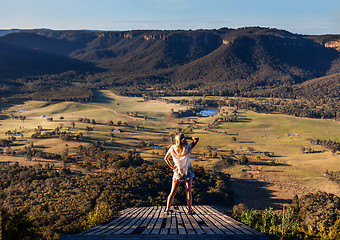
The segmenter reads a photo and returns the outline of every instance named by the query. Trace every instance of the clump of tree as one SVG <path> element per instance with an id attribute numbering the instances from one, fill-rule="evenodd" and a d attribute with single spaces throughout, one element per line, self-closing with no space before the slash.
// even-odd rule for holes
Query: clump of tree
<path id="1" fill-rule="evenodd" d="M 316 193 L 310 193 L 299 198 L 296 196 L 293 200 L 293 202 L 291 206 L 294 211 L 294 216 L 300 223 L 301 229 L 305 235 L 314 237 L 324 235 L 331 231 L 340 219 L 339 215 L 340 211 L 340 198 L 334 194 L 323 192 L 318 192 Z M 338 228 L 338 237 L 340 237 L 340 228 Z M 321 238 L 324 239 L 336 239 L 334 238 Z"/>
<path id="2" fill-rule="evenodd" d="M 26 116 L 18 115 L 16 115 L 12 113 L 11 114 L 10 112 L 9 117 L 13 119 L 18 119 L 22 121 L 24 121 L 26 118 Z"/>
<path id="3" fill-rule="evenodd" d="M 281 238 L 282 239 L 300 239 L 301 235 L 299 229 L 299 225 L 297 221 L 293 219 L 293 212 L 291 208 L 289 208 L 285 215 L 285 218 L 281 215 L 275 213 L 272 208 L 267 208 L 263 211 L 259 211 L 252 209 L 251 210 L 246 208 L 245 210 L 241 211 L 241 215 L 237 210 L 241 208 L 233 208 L 233 215 L 241 221 L 251 227 L 269 235 L 273 235 Z"/>
<path id="4" fill-rule="evenodd" d="M 258 211 L 253 209 L 249 210 L 244 204 L 235 205 L 233 208 L 233 216 L 248 225 L 266 234 L 275 235 L 281 239 L 314 239 L 335 240 L 340 238 L 340 219 L 339 215 L 340 209 L 340 198 L 332 194 L 321 192 L 316 193 L 310 193 L 299 198 L 297 196 L 293 199 L 292 204 L 287 207 L 284 217 L 281 213 L 275 212 L 270 208 L 263 211 Z"/>
<path id="5" fill-rule="evenodd" d="M 14 142 L 12 140 L 8 139 L 0 139 L 0 146 L 3 147 L 8 147 Z"/>
<path id="6" fill-rule="evenodd" d="M 171 113 L 171 117 L 178 118 L 189 117 L 196 116 L 202 109 L 203 108 L 199 108 L 195 107 L 196 108 L 185 109 L 187 110 L 172 111 Z"/>
<path id="7" fill-rule="evenodd" d="M 238 156 L 238 163 L 241 165 L 247 165 L 249 163 L 249 159 L 248 158 L 245 154 L 240 154 L 242 155 Z"/>
<path id="8" fill-rule="evenodd" d="M 329 178 L 330 180 L 335 182 L 339 184 L 340 184 L 340 171 L 328 171 L 328 169 L 325 173 L 325 176 Z"/>
<path id="9" fill-rule="evenodd" d="M 92 124 L 96 124 L 97 123 L 95 119 L 92 119 L 92 120 L 88 118 L 80 118 L 79 117 L 78 122 Z"/>
<path id="10" fill-rule="evenodd" d="M 35 157 L 37 158 L 50 159 L 59 160 L 63 157 L 60 154 L 54 153 L 45 152 L 45 151 L 37 149 L 31 146 L 25 146 L 23 149 L 19 150 L 12 150 L 16 153 L 13 155 L 18 156 L 22 156 L 26 157 L 27 160 L 32 160 L 34 156 Z M 8 154 L 10 154 L 9 152 Z"/>
<path id="11" fill-rule="evenodd" d="M 302 154 L 308 154 L 316 152 L 312 149 L 313 148 L 308 147 L 301 147 L 301 150 L 300 150 Z"/>
<path id="12" fill-rule="evenodd" d="M 27 211 L 23 210 L 16 212 L 12 212 L 4 209 L 0 209 L 0 215 L 1 221 L 0 220 L 1 227 L 0 225 L 1 230 L 0 232 L 1 236 L 0 236 L 2 240 L 25 239 L 36 239 L 39 237 L 37 233 L 38 227 L 32 218 L 28 216 Z"/>
<path id="13" fill-rule="evenodd" d="M 339 108 L 340 106 L 338 101 L 334 99 L 324 100 L 325 99 L 317 100 L 312 100 L 292 99 L 290 100 L 269 98 L 271 99 L 254 98 L 256 99 L 254 100 L 238 98 L 231 98 L 227 97 L 223 100 L 211 99 L 210 98 L 208 103 L 204 103 L 208 100 L 192 99 L 193 100 L 188 99 L 178 100 L 159 98 L 159 100 L 169 103 L 175 103 L 202 109 L 209 107 L 213 107 L 218 108 L 225 106 L 232 107 L 238 109 L 246 109 L 261 113 L 277 113 L 291 115 L 298 117 L 321 118 L 338 119 L 340 115 Z M 233 121 L 232 115 L 229 112 L 229 116 L 224 120 Z M 178 112 L 173 112 L 174 116 L 176 116 Z M 253 97 L 255 96 L 250 94 L 248 97 Z"/>
<path id="14" fill-rule="evenodd" d="M 37 126 L 39 127 L 35 129 L 35 134 L 34 132 L 31 136 L 31 138 L 36 139 L 56 138 L 59 138 L 63 140 L 67 140 L 80 141 L 84 140 L 83 135 L 83 133 L 81 132 L 77 134 L 75 133 L 65 131 L 61 131 L 61 128 L 59 127 L 56 128 L 52 131 L 43 131 L 41 126 Z"/>
<path id="15" fill-rule="evenodd" d="M 122 154 L 113 154 L 105 150 L 99 145 L 95 146 L 87 147 L 80 145 L 78 148 L 75 156 L 73 162 L 77 163 L 79 166 L 89 170 L 95 168 L 101 169 L 110 168 L 118 168 L 134 166 L 141 166 L 144 162 L 140 155 L 135 151 L 128 151 Z"/>
<path id="16" fill-rule="evenodd" d="M 312 144 L 320 145 L 326 147 L 326 148 L 331 150 L 334 154 L 335 153 L 338 151 L 340 151 L 340 143 L 335 141 L 333 141 L 329 139 L 330 140 L 325 140 L 315 139 L 309 138 L 308 141 Z"/>

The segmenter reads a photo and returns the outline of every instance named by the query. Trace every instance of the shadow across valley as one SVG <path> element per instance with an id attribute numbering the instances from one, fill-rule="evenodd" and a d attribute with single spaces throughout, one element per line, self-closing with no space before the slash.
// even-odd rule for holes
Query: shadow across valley
<path id="1" fill-rule="evenodd" d="M 108 97 L 102 92 L 100 91 L 93 91 L 94 95 L 95 102 L 98 103 L 112 103 L 115 99 Z"/>
<path id="2" fill-rule="evenodd" d="M 288 204 L 292 202 L 290 200 L 284 199 L 275 198 L 274 191 L 268 189 L 271 183 L 256 180 L 240 179 L 235 179 L 231 179 L 231 180 L 234 197 L 234 205 L 241 203 L 245 204 L 249 209 L 263 210 L 267 208 L 271 207 L 275 210 L 281 209 L 283 204 Z"/>
<path id="3" fill-rule="evenodd" d="M 265 161 L 260 161 L 262 162 L 258 161 L 253 161 L 248 165 L 261 166 L 291 166 L 291 165 L 283 163 L 277 163 L 279 162 L 272 163 Z"/>

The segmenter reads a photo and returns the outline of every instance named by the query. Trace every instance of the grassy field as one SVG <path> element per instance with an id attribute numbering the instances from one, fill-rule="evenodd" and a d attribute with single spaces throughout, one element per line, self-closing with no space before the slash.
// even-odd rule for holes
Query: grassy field
<path id="1" fill-rule="evenodd" d="M 108 142 L 106 149 L 113 152 L 120 153 L 136 148 L 140 140 L 160 146 L 137 149 L 146 161 L 163 161 L 164 152 L 171 144 L 170 134 L 182 129 L 192 135 L 200 137 L 200 142 L 194 152 L 193 163 L 211 170 L 229 172 L 234 179 L 255 180 L 271 184 L 266 187 L 272 192 L 271 198 L 289 199 L 296 194 L 301 194 L 318 190 L 330 192 L 340 195 L 340 187 L 323 176 L 326 170 L 340 171 L 340 154 L 333 154 L 324 147 L 309 144 L 307 138 L 329 139 L 340 142 L 340 130 L 339 123 L 331 120 L 311 119 L 275 114 L 261 114 L 246 110 L 238 110 L 238 121 L 234 123 L 220 123 L 209 129 L 206 128 L 217 117 L 194 117 L 182 119 L 185 124 L 179 125 L 179 119 L 171 118 L 170 113 L 172 109 L 176 111 L 186 109 L 185 105 L 169 104 L 155 100 L 145 101 L 141 98 L 135 98 L 118 96 L 109 91 L 96 91 L 94 103 L 59 102 L 53 103 L 28 101 L 23 104 L 13 106 L 3 111 L 3 116 L 11 114 L 25 116 L 25 120 L 7 118 L 0 120 L 0 140 L 9 137 L 4 133 L 10 130 L 20 132 L 23 136 L 18 136 L 12 149 L 19 149 L 31 143 L 36 147 L 48 152 L 62 153 L 67 146 L 72 154 L 79 145 L 89 146 L 97 140 Z M 84 134 L 86 141 L 80 142 L 64 141 L 56 138 L 44 139 L 34 139 L 30 138 L 37 126 L 41 126 L 46 131 L 50 131 L 58 127 L 73 133 L 85 132 L 85 127 L 90 126 L 94 128 L 92 132 Z M 248 166 L 235 164 L 229 167 L 218 156 L 230 154 L 232 149 L 235 157 L 245 154 L 251 162 Z M 37 159 L 33 162 L 28 162 L 22 157 L 11 157 L 0 154 L 0 161 L 18 161 L 24 164 L 33 164 L 40 161 L 44 164 L 47 160 Z M 97 124 L 83 123 L 78 122 L 78 118 L 87 118 L 95 120 Z M 301 147 L 310 147 L 317 153 L 307 154 L 301 153 Z M 114 135 L 114 141 L 110 142 L 112 130 L 119 130 Z M 273 157 L 264 156 L 263 152 L 273 153 Z M 114 121 L 114 126 L 107 126 L 107 121 Z M 48 121 L 46 116 L 52 117 L 54 121 Z M 128 124 L 118 126 L 118 121 Z M 209 153 L 207 149 L 208 145 L 213 150 Z M 218 157 L 208 157 L 213 154 Z M 261 158 L 255 160 L 256 155 Z M 75 121 L 75 127 L 71 126 Z"/>

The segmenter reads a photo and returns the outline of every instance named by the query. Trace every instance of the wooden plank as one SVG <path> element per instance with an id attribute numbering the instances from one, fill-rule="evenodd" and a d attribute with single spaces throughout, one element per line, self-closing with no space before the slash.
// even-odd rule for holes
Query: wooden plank
<path id="1" fill-rule="evenodd" d="M 164 221 L 166 222 L 164 228 L 161 229 L 160 234 L 168 234 L 170 228 L 171 222 L 171 218 L 172 212 L 168 212 L 170 213 L 168 215 L 164 215 L 164 219 L 165 219 Z"/>
<path id="2" fill-rule="evenodd" d="M 242 228 L 247 230 L 252 233 L 256 235 L 266 235 L 250 227 L 245 224 L 241 223 L 240 225 Z M 234 219 L 230 217 L 229 216 L 230 220 L 231 221 L 235 223 L 238 224 L 239 222 Z"/>
<path id="3" fill-rule="evenodd" d="M 257 231 L 242 223 L 226 215 L 222 216 L 224 217 L 225 221 L 235 228 L 236 228 L 248 235 L 265 235 L 262 233 Z M 215 212 L 219 213 L 219 211 L 215 209 L 210 206 L 209 207 L 210 209 Z"/>
<path id="4" fill-rule="evenodd" d="M 87 235 L 98 235 L 111 229 L 114 228 L 122 222 L 126 221 L 126 219 L 132 216 L 133 216 L 133 214 L 137 213 L 142 210 L 139 208 L 134 208 L 130 210 L 132 211 L 126 211 L 123 215 L 116 219 L 101 227 L 94 229 L 95 230 L 88 233 L 84 233 Z"/>
<path id="5" fill-rule="evenodd" d="M 227 219 L 228 219 L 230 224 L 233 224 L 234 227 L 238 226 L 240 230 L 245 232 L 247 234 L 264 235 L 266 235 L 256 230 L 251 228 L 245 224 L 238 221 L 226 215 L 223 216 Z M 211 209 L 215 211 L 218 211 L 216 210 L 210 206 Z"/>
<path id="6" fill-rule="evenodd" d="M 137 215 L 143 211 L 143 208 L 134 208 L 135 211 L 131 212 L 119 221 L 112 225 L 108 226 L 108 228 L 97 232 L 93 234 L 95 235 L 99 235 L 108 234 L 112 233 L 118 229 L 119 229 L 123 226 L 128 222 L 130 221 Z"/>
<path id="7" fill-rule="evenodd" d="M 210 221 L 207 216 L 206 217 L 204 213 L 201 213 L 202 214 L 197 214 L 206 224 L 210 229 L 212 231 L 216 234 L 224 234 L 221 230 L 216 227 L 213 222 Z M 196 213 L 200 213 L 200 211 L 201 210 L 196 207 L 198 206 L 194 206 L 193 209 Z"/>
<path id="8" fill-rule="evenodd" d="M 161 207 L 160 206 L 160 211 L 155 225 L 151 233 L 152 234 L 159 234 L 159 233 L 161 229 L 164 216 L 164 212 L 166 208 L 165 206 Z"/>
<path id="9" fill-rule="evenodd" d="M 233 235 L 235 233 L 231 231 L 222 224 L 221 223 L 219 218 L 216 218 L 216 215 L 210 212 L 205 209 L 205 206 L 199 205 L 201 206 L 196 206 L 196 209 L 199 209 L 203 215 L 204 215 L 219 229 L 224 233 L 229 235 Z"/>
<path id="10" fill-rule="evenodd" d="M 158 207 L 151 207 L 147 209 L 146 209 L 144 213 L 138 221 L 134 223 L 135 224 L 123 233 L 125 234 L 130 234 L 140 226 L 147 218 L 152 211 L 156 208 Z M 153 216 L 154 215 L 150 216 L 153 217 Z"/>
<path id="11" fill-rule="evenodd" d="M 178 234 L 183 235 L 187 234 L 187 232 L 184 226 L 184 223 L 182 218 L 182 214 L 184 214 L 184 213 L 178 206 L 178 210 L 176 214 L 177 222 Z"/>
<path id="12" fill-rule="evenodd" d="M 197 233 L 198 234 L 209 234 L 207 235 L 215 234 L 203 220 L 195 213 L 191 215 L 187 215 L 190 220 L 194 219 L 194 221 L 198 224 L 194 226 L 193 222 L 190 222 L 193 224 L 194 228 Z M 201 232 L 201 229 L 204 232 L 204 233 Z"/>
<path id="13" fill-rule="evenodd" d="M 111 225 L 112 225 L 121 220 L 125 216 L 130 213 L 134 211 L 134 209 L 130 208 L 126 209 L 125 209 L 124 213 L 118 212 L 121 214 L 118 217 L 109 222 L 105 224 L 101 224 L 86 230 L 80 233 L 81 234 L 86 234 L 91 232 L 95 232 L 104 229 L 102 228 L 106 228 Z"/>
<path id="14" fill-rule="evenodd" d="M 158 217 L 160 216 L 156 215 L 160 210 L 159 208 L 162 208 L 158 206 L 155 206 L 152 211 L 148 217 L 141 225 L 141 227 L 144 227 L 145 229 L 149 226 L 150 228 L 149 224 L 153 225 L 152 224 L 151 222 L 154 218 L 158 219 Z"/>
<path id="15" fill-rule="evenodd" d="M 142 216 L 143 216 L 145 212 L 148 208 L 143 208 L 143 210 L 130 221 L 125 225 L 118 230 L 113 233 L 114 234 L 116 235 L 124 233 L 124 232 L 132 227 L 135 223 L 139 221 Z"/>
<path id="16" fill-rule="evenodd" d="M 143 206 L 142 208 L 138 208 L 134 213 L 128 216 L 126 216 L 124 220 L 119 223 L 115 225 L 110 227 L 104 232 L 96 233 L 96 235 L 108 235 L 112 234 L 117 231 L 121 229 L 126 225 L 130 223 L 132 221 L 137 217 L 142 214 L 145 208 Z"/>
<path id="17" fill-rule="evenodd" d="M 240 235 L 244 235 L 248 234 L 253 235 L 253 233 L 241 227 L 242 223 L 238 224 L 236 224 L 229 219 L 230 217 L 224 214 L 222 214 L 217 210 L 213 208 L 210 206 L 205 206 L 206 209 L 212 213 L 216 214 L 216 217 L 220 219 L 222 224 L 227 228 L 234 232 L 236 234 Z"/>
<path id="18" fill-rule="evenodd" d="M 171 213 L 171 222 L 169 234 L 177 234 L 177 221 L 176 214 L 178 214 L 175 209 L 172 215 Z"/>
<path id="19" fill-rule="evenodd" d="M 119 212 L 120 214 L 124 214 L 125 212 L 130 211 L 134 209 L 136 209 L 136 207 L 132 208 L 128 208 L 124 209 Z"/>
<path id="20" fill-rule="evenodd" d="M 180 216 L 182 217 L 184 226 L 187 232 L 187 234 L 192 235 L 196 234 L 196 233 L 188 217 L 185 212 L 185 208 L 184 210 L 183 206 L 179 206 L 179 208 Z"/>
<path id="21" fill-rule="evenodd" d="M 150 233 L 153 229 L 155 224 L 157 221 L 162 210 L 162 207 L 156 207 L 153 211 L 153 213 L 152 211 L 153 216 L 151 220 L 146 227 L 146 229 L 141 233 L 144 234 L 150 234 Z"/>

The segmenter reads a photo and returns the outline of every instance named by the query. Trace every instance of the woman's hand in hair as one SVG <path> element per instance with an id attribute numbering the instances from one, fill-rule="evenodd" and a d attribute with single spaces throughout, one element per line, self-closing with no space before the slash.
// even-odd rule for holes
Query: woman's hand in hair
<path id="1" fill-rule="evenodd" d="M 191 138 L 193 141 L 191 144 L 193 149 L 195 147 L 199 140 L 199 137 L 193 137 Z"/>

